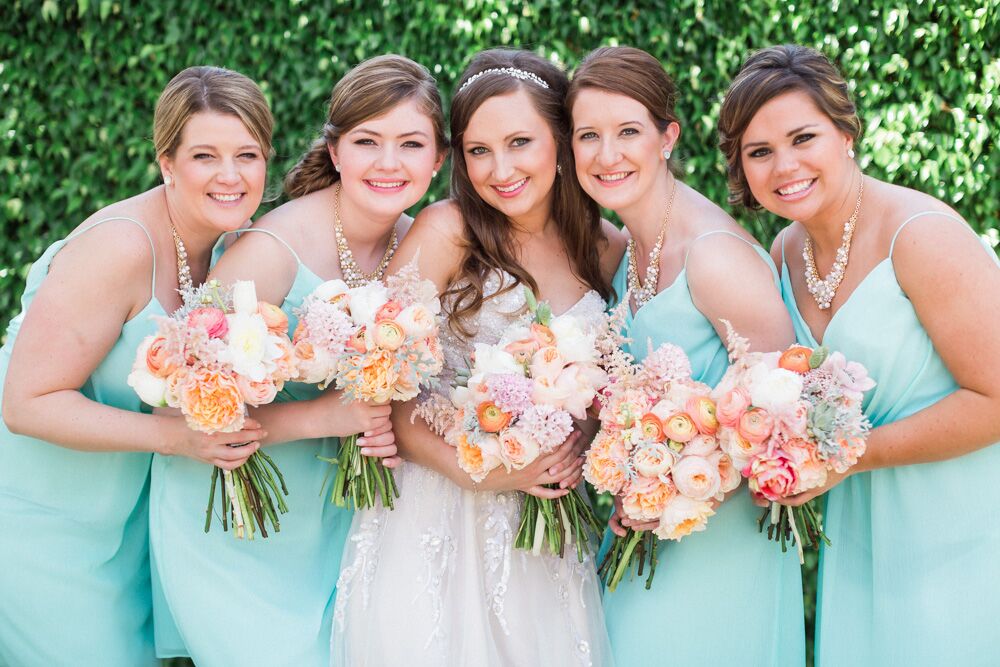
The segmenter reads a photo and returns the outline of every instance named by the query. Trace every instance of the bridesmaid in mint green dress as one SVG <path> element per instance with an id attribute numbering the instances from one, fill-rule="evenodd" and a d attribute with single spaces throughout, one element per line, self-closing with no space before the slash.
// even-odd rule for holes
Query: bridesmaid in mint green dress
<path id="1" fill-rule="evenodd" d="M 947 206 L 930 196 L 863 176 L 853 159 L 860 126 L 842 76 L 823 55 L 801 46 L 771 47 L 750 56 L 733 83 L 722 109 L 720 128 L 734 195 L 748 205 L 762 207 L 793 222 L 780 233 L 773 250 L 782 267 L 782 291 L 801 344 L 822 344 L 864 365 L 878 384 L 865 398 L 864 409 L 873 426 L 866 453 L 851 472 L 833 476 L 825 487 L 796 498 L 798 504 L 826 490 L 825 529 L 832 543 L 821 552 L 815 664 L 822 666 L 996 665 L 1000 639 L 994 627 L 1000 614 L 1000 452 L 1000 387 L 1000 270 L 996 255 L 984 249 L 968 225 Z"/>
<path id="2" fill-rule="evenodd" d="M 150 318 L 179 306 L 179 244 L 185 247 L 193 279 L 205 277 L 212 245 L 220 234 L 243 224 L 257 207 L 263 192 L 271 126 L 266 100 L 253 82 L 238 73 L 216 68 L 190 68 L 175 76 L 161 97 L 154 116 L 154 142 L 165 185 L 110 206 L 93 215 L 66 238 L 53 243 L 30 269 L 20 312 L 10 323 L 0 360 L 3 383 L 3 422 L 0 426 L 0 523 L 4 532 L 0 557 L 0 666 L 88 665 L 126 667 L 155 664 L 148 538 L 149 471 L 152 451 L 230 466 L 239 465 L 257 446 L 262 433 L 250 422 L 246 431 L 222 436 L 206 436 L 187 430 L 183 419 L 140 414 L 140 400 L 126 382 L 140 341 L 156 329 Z M 238 204 L 216 205 L 204 192 L 228 192 L 238 182 L 244 195 Z M 194 158 L 193 146 L 231 167 L 226 170 Z M 218 104 L 218 95 L 228 99 L 235 92 L 242 94 L 241 104 Z M 230 442 L 251 442 L 243 451 L 225 446 Z M 246 126 L 241 117 L 259 120 Z"/>
<path id="3" fill-rule="evenodd" d="M 793 341 L 793 329 L 779 295 L 776 272 L 768 254 L 715 205 L 674 177 L 670 159 L 680 131 L 673 107 L 675 88 L 657 60 L 636 48 L 602 48 L 587 56 L 574 75 L 568 101 L 573 120 L 577 177 L 595 201 L 619 214 L 630 235 L 629 249 L 615 276 L 614 287 L 620 298 L 628 288 L 632 296 L 626 322 L 630 352 L 641 361 L 652 346 L 670 342 L 682 348 L 691 360 L 694 379 L 712 385 L 720 380 L 729 363 L 720 331 L 726 318 L 759 350 L 783 349 Z M 604 608 L 615 661 L 621 665 L 803 665 L 805 657 L 801 579 L 798 560 L 759 534 L 756 521 L 760 513 L 745 490 L 738 490 L 716 508 L 705 529 L 678 542 L 662 541 L 657 549 L 660 562 L 651 590 L 645 590 L 645 577 L 623 581 L 614 592 L 605 591 Z M 635 529 L 654 529 L 656 522 L 642 524 L 623 519 L 620 523 Z M 613 531 L 622 535 L 617 511 L 610 523 Z"/>
<path id="4" fill-rule="evenodd" d="M 330 503 L 323 483 L 330 467 L 315 457 L 336 457 L 340 437 L 362 432 L 362 453 L 383 458 L 390 467 L 398 462 L 389 416 L 391 407 L 342 402 L 340 392 L 297 383 L 287 386 L 287 396 L 251 412 L 269 433 L 264 444 L 287 480 L 289 513 L 281 516 L 281 532 L 251 541 L 237 541 L 218 526 L 204 535 L 204 497 L 211 469 L 196 462 L 154 456 L 151 490 L 151 541 L 156 579 L 162 590 L 157 619 L 173 618 L 172 644 L 165 629 L 157 636 L 159 656 L 190 655 L 198 665 L 275 664 L 328 666 L 333 607 L 342 552 L 353 514 Z M 405 58 L 389 54 L 355 66 L 334 88 L 324 133 L 287 176 L 284 187 L 292 200 L 266 215 L 224 253 L 211 273 L 225 284 L 242 278 L 256 281 L 258 298 L 281 305 L 293 332 L 297 323 L 294 311 L 313 290 L 327 279 L 343 279 L 353 286 L 363 279 L 378 279 L 411 220 L 403 212 L 423 196 L 442 161 L 443 117 L 435 81 L 423 67 Z"/>

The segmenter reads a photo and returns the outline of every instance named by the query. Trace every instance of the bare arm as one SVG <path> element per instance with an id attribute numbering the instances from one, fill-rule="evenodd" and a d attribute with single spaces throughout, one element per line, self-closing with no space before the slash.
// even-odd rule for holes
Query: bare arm
<path id="1" fill-rule="evenodd" d="M 938 402 L 904 419 L 875 429 L 869 437 L 869 450 L 858 465 L 862 470 L 937 461 L 961 456 L 997 442 L 1000 438 L 1000 387 L 995 380 L 1000 374 L 1000 299 L 1000 269 L 972 232 L 951 219 L 927 216 L 911 222 L 899 235 L 892 259 L 899 284 L 913 305 L 918 317 L 959 388 Z M 976 336 L 974 353 L 969 346 L 969 336 Z"/>
<path id="2" fill-rule="evenodd" d="M 796 341 L 790 316 L 782 300 L 769 266 L 753 248 L 744 242 L 726 234 L 715 234 L 701 240 L 692 246 L 687 263 L 688 284 L 696 307 L 712 324 L 721 338 L 725 341 L 726 329 L 722 320 L 728 320 L 739 334 L 749 340 L 752 348 L 758 351 L 784 350 Z"/>
<path id="3" fill-rule="evenodd" d="M 41 439 L 64 447 L 86 451 L 150 451 L 165 454 L 181 454 L 205 461 L 230 461 L 247 458 L 254 448 L 237 451 L 224 446 L 229 443 L 260 440 L 261 430 L 253 428 L 237 433 L 208 436 L 190 431 L 180 417 L 146 415 L 101 404 L 84 396 L 80 390 L 114 345 L 130 315 L 140 312 L 148 301 L 153 256 L 146 235 L 131 223 L 108 222 L 83 234 L 66 245 L 53 260 L 49 272 L 32 301 L 14 345 L 4 387 L 3 413 L 5 424 L 13 432 Z"/>

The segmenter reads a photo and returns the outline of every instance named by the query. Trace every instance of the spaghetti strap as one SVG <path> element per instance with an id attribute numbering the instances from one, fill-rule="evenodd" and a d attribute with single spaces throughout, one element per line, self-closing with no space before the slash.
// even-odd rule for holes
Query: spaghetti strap
<path id="1" fill-rule="evenodd" d="M 235 233 L 238 237 L 242 234 L 248 232 L 260 232 L 272 237 L 284 246 L 291 254 L 297 263 L 298 264 L 302 264 L 301 260 L 293 248 L 285 240 L 275 233 L 269 230 L 260 228 L 249 227 L 245 229 L 236 230 L 232 232 L 226 232 L 226 234 Z"/>
<path id="2" fill-rule="evenodd" d="M 892 238 L 888 255 L 891 260 L 893 254 L 894 246 L 898 236 L 905 226 L 915 219 L 927 215 L 937 215 L 954 220 L 967 227 L 969 226 L 962 219 L 948 213 L 930 210 L 916 213 L 905 220 L 897 229 Z"/>
<path id="3" fill-rule="evenodd" d="M 96 221 L 91 224 L 77 230 L 65 238 L 64 243 L 66 243 L 99 225 L 109 221 L 124 220 L 135 224 L 144 232 L 150 244 L 153 265 L 150 288 L 150 298 L 155 300 L 156 296 L 155 288 L 156 274 L 156 252 L 155 245 L 147 228 L 139 221 L 129 217 L 123 216 L 114 216 Z"/>
<path id="4" fill-rule="evenodd" d="M 685 255 L 684 268 L 686 269 L 689 255 L 694 244 L 700 240 L 709 236 L 719 234 L 723 234 L 731 236 L 739 240 L 747 245 L 754 250 L 770 270 L 776 285 L 780 285 L 780 276 L 769 254 L 764 248 L 757 244 L 751 242 L 736 233 L 726 230 L 714 230 L 705 233 L 697 237 L 691 242 Z"/>

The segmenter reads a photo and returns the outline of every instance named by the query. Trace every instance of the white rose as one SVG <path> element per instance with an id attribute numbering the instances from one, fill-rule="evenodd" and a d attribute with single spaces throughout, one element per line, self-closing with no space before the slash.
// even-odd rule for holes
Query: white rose
<path id="1" fill-rule="evenodd" d="M 154 407 L 165 407 L 167 403 L 165 398 L 167 387 L 166 380 L 153 375 L 144 368 L 134 368 L 127 378 L 127 383 L 136 393 L 143 402 Z"/>
<path id="2" fill-rule="evenodd" d="M 721 479 L 717 465 L 700 456 L 688 456 L 682 458 L 674 465 L 671 473 L 675 485 L 679 493 L 694 500 L 707 500 L 715 496 L 719 491 L 721 484 Z"/>
<path id="3" fill-rule="evenodd" d="M 258 308 L 258 302 L 253 281 L 236 281 L 233 286 L 233 304 L 235 313 L 249 315 L 257 312 Z"/>
<path id="4" fill-rule="evenodd" d="M 282 356 L 282 350 L 271 337 L 263 318 L 255 314 L 253 315 L 239 313 L 227 315 L 229 328 L 227 345 L 222 359 L 231 364 L 235 372 L 246 377 L 255 382 L 263 381 L 268 372 L 274 368 L 274 361 Z"/>
<path id="5" fill-rule="evenodd" d="M 420 303 L 415 303 L 403 309 L 394 320 L 403 328 L 408 338 L 422 338 L 430 334 L 434 329 L 436 323 L 434 315 L 427 307 Z"/>
<path id="6" fill-rule="evenodd" d="M 595 348 L 595 336 L 585 331 L 576 317 L 564 315 L 555 318 L 551 321 L 549 327 L 556 338 L 556 347 L 567 363 L 579 362 L 596 363 L 597 357 L 597 352 Z"/>
<path id="7" fill-rule="evenodd" d="M 703 531 L 709 517 L 715 513 L 708 502 L 695 500 L 679 494 L 670 499 L 661 515 L 659 524 L 653 532 L 662 539 L 679 540 L 693 532 Z"/>
<path id="8" fill-rule="evenodd" d="M 337 279 L 323 282 L 310 294 L 319 300 L 328 302 L 340 295 L 347 293 L 349 288 L 343 280 Z"/>
<path id="9" fill-rule="evenodd" d="M 351 316 L 354 321 L 359 324 L 367 324 L 373 322 L 377 310 L 388 301 L 388 292 L 385 286 L 375 281 L 349 290 L 349 301 Z"/>
<path id="10" fill-rule="evenodd" d="M 670 449 L 662 443 L 652 443 L 639 448 L 632 453 L 632 463 L 637 473 L 643 477 L 656 478 L 669 472 L 674 463 L 674 456 Z"/>
<path id="11" fill-rule="evenodd" d="M 714 437 L 702 435 L 697 435 L 686 443 L 681 453 L 684 456 L 708 456 L 719 449 L 718 441 Z"/>
<path id="12" fill-rule="evenodd" d="M 518 364 L 512 355 L 498 347 L 477 343 L 475 347 L 475 362 L 473 370 L 474 374 L 501 374 L 508 373 L 524 377 L 524 368 Z"/>
<path id="13" fill-rule="evenodd" d="M 770 369 L 764 368 L 762 363 L 750 369 L 750 376 L 749 391 L 752 405 L 766 410 L 773 413 L 777 413 L 790 404 L 799 400 L 803 387 L 803 381 L 802 376 L 795 372 L 780 368 Z"/>

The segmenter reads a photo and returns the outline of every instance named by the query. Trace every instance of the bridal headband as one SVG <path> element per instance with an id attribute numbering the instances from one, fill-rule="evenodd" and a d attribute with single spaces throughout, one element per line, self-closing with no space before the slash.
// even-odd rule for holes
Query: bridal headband
<path id="1" fill-rule="evenodd" d="M 485 75 L 492 74 L 502 74 L 525 81 L 530 81 L 543 88 L 548 89 L 549 85 L 537 75 L 531 72 L 512 67 L 486 69 L 479 72 L 467 79 L 458 90 L 459 94 L 463 91 L 477 80 Z"/>

